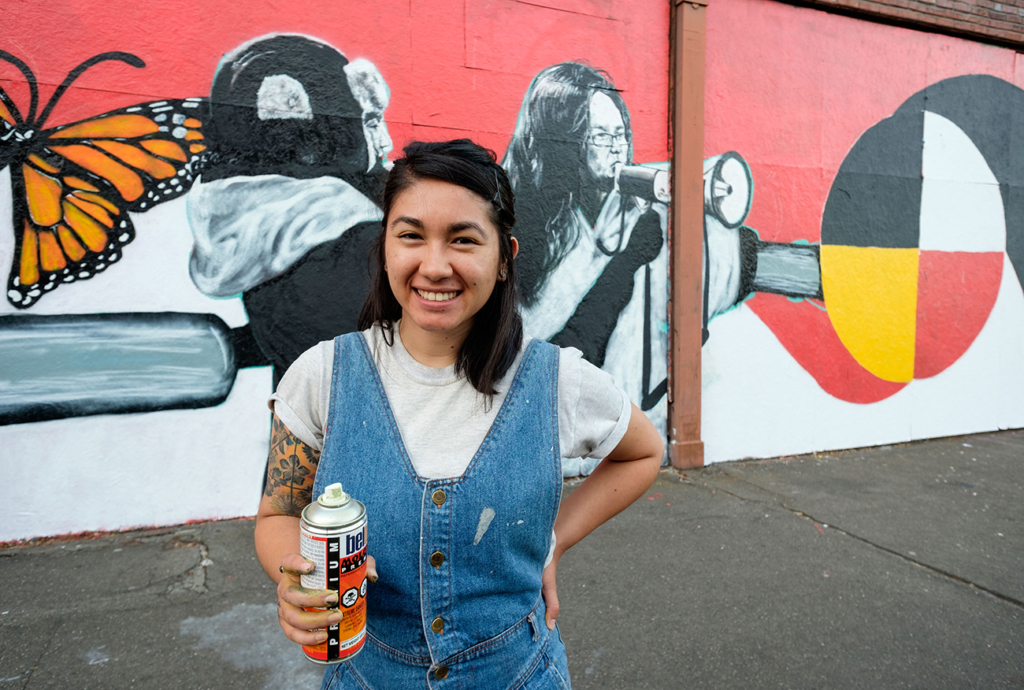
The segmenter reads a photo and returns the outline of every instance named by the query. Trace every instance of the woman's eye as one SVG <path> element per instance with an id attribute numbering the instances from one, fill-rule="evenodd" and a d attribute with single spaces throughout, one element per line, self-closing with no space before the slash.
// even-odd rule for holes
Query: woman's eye
<path id="1" fill-rule="evenodd" d="M 457 244 L 477 244 L 476 240 L 472 238 L 468 237 L 459 237 L 452 240 Z"/>

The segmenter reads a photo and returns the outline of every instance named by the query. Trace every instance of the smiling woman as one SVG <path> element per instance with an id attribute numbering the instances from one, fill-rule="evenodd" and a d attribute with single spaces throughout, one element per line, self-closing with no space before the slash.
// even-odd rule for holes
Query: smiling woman
<path id="1" fill-rule="evenodd" d="M 271 400 L 275 415 L 267 484 L 257 518 L 256 545 L 261 564 L 278 585 L 280 625 L 289 639 L 309 646 L 327 640 L 325 629 L 345 619 L 336 591 L 302 589 L 299 576 L 315 567 L 298 554 L 298 512 L 327 486 L 337 482 L 366 505 L 370 529 L 366 641 L 356 657 L 325 671 L 323 689 L 422 687 L 429 677 L 468 687 L 570 687 L 566 656 L 557 628 L 557 563 L 564 552 L 643 493 L 657 474 L 663 449 L 659 433 L 606 374 L 585 361 L 579 351 L 523 337 L 516 296 L 514 214 L 511 184 L 492 153 L 465 139 L 451 142 L 410 145 L 389 174 L 382 205 L 383 222 L 373 250 L 377 270 L 359 321 L 361 330 L 309 349 L 289 369 Z M 601 464 L 561 506 L 562 457 L 603 457 Z"/>
<path id="2" fill-rule="evenodd" d="M 402 308 L 401 337 L 407 348 L 418 361 L 430 360 L 434 366 L 454 365 L 456 353 L 472 327 L 475 316 L 490 298 L 496 283 L 508 272 L 500 255 L 498 230 L 490 219 L 489 204 L 466 188 L 437 180 L 425 179 L 416 181 L 399 194 L 390 210 L 385 238 L 385 271 L 392 291 Z M 512 256 L 518 252 L 517 241 L 511 238 Z"/>
<path id="3" fill-rule="evenodd" d="M 465 139 L 439 144 L 413 144 L 405 149 L 406 157 L 397 161 L 386 183 L 383 196 L 383 229 L 373 249 L 379 267 L 359 321 L 361 330 L 379 323 L 390 340 L 397 321 L 403 343 L 415 360 L 431 366 L 455 365 L 456 373 L 465 374 L 475 388 L 486 395 L 494 393 L 494 382 L 508 370 L 522 344 L 522 321 L 517 308 L 514 261 L 519 245 L 511 233 L 515 220 L 513 195 L 505 172 L 496 162 L 492 153 Z"/>

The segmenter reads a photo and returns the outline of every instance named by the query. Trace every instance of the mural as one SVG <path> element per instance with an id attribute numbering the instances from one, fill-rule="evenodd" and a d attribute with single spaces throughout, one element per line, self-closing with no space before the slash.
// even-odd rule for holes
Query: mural
<path id="1" fill-rule="evenodd" d="M 576 348 L 612 375 L 660 428 L 665 429 L 667 360 L 668 6 L 601 0 L 566 0 L 532 3 L 381 0 L 373 5 L 255 4 L 244 21 L 224 23 L 236 7 L 221 0 L 188 4 L 189 25 L 147 30 L 147 14 L 131 3 L 71 0 L 60 9 L 75 20 L 44 34 L 30 11 L 9 12 L 0 42 L 0 263 L 9 269 L 7 300 L 0 300 L 0 462 L 36 462 L 79 497 L 74 513 L 42 516 L 15 482 L 0 485 L 0 539 L 251 514 L 256 507 L 270 429 L 265 400 L 288 364 L 309 345 L 353 328 L 368 280 L 367 249 L 380 219 L 375 192 L 394 149 L 409 140 L 471 137 L 498 152 L 517 190 L 526 327 L 531 334 Z M 716 0 L 707 10 L 703 431 L 707 462 L 859 446 L 1024 425 L 1024 330 L 1023 81 L 1013 51 L 762 0 Z M 215 463 L 234 483 L 196 481 Z M 587 462 L 567 463 L 568 473 L 589 471 Z"/>
<path id="2" fill-rule="evenodd" d="M 203 407 L 224 403 L 231 390 L 240 367 L 252 366 L 237 354 L 246 351 L 247 328 L 230 329 L 215 315 L 172 313 L 115 314 L 0 317 L 0 361 L 4 361 L 4 390 L 0 397 L 0 424 L 14 424 L 89 415 Z"/>
<path id="3" fill-rule="evenodd" d="M 300 36 L 274 36 L 245 43 L 223 59 L 214 77 L 211 97 L 128 107 L 84 122 L 33 135 L 66 88 L 93 63 L 116 59 L 141 68 L 141 60 L 124 52 L 99 55 L 73 70 L 54 94 L 39 120 L 34 119 L 37 87 L 30 69 L 11 55 L 0 55 L 23 71 L 33 92 L 29 118 L 24 122 L 6 94 L 11 159 L 23 172 L 14 175 L 15 227 L 25 223 L 25 232 L 16 248 L 9 300 L 18 308 L 28 308 L 45 292 L 64 282 L 88 278 L 120 257 L 121 247 L 135 238 L 132 222 L 114 202 L 137 212 L 180 195 L 192 185 L 194 173 L 205 179 L 190 192 L 189 221 L 194 238 L 189 272 L 199 291 L 216 299 L 242 294 L 250 324 L 230 331 L 218 317 L 207 314 L 110 314 L 68 317 L 0 318 L 0 347 L 10 352 L 8 386 L 0 398 L 0 424 L 90 415 L 211 406 L 225 401 L 239 367 L 274 364 L 275 383 L 298 354 L 320 341 L 354 329 L 368 282 L 368 248 L 379 227 L 380 212 L 372 201 L 392 145 L 382 118 L 389 92 L 378 70 L 365 59 L 350 63 L 334 47 Z M 194 335 L 190 362 L 181 359 L 180 342 Z M 326 301 L 328 290 L 351 297 Z M 45 215 L 63 204 L 63 218 Z M 207 122 L 205 141 L 199 117 Z M 54 221 L 42 229 L 40 218 Z"/>
<path id="4" fill-rule="evenodd" d="M 0 87 L 0 168 L 10 166 L 14 204 L 13 227 L 17 240 L 8 282 L 7 298 L 13 306 L 24 309 L 33 305 L 42 295 L 65 283 L 89 279 L 120 259 L 123 246 L 134 239 L 134 228 L 127 211 L 140 212 L 181 195 L 192 184 L 192 166 L 204 148 L 201 121 L 196 118 L 200 99 L 166 100 L 123 108 L 75 123 L 43 130 L 52 111 L 68 88 L 87 70 L 101 62 L 116 60 L 140 69 L 145 63 L 135 55 L 121 52 L 101 53 L 80 64 L 60 83 L 37 118 L 38 83 L 31 69 L 17 57 L 0 49 L 0 58 L 20 70 L 31 93 L 27 116 L 23 117 L 13 99 Z"/>
<path id="5" fill-rule="evenodd" d="M 521 245 L 527 257 L 544 257 L 556 236 L 558 259 L 545 263 L 531 294 L 531 305 L 558 304 L 565 312 L 534 321 L 542 336 L 576 346 L 624 383 L 634 400 L 665 428 L 667 267 L 665 240 L 667 177 L 664 164 L 633 165 L 633 161 L 667 161 L 667 8 L 629 9 L 636 25 L 615 20 L 606 2 L 578 1 L 568 17 L 562 8 L 503 3 L 452 8 L 448 2 L 383 2 L 374 7 L 312 5 L 253 7 L 248 21 L 223 25 L 234 7 L 218 0 L 192 6 L 192 21 L 172 38 L 138 30 L 111 33 L 105 29 L 144 21 L 131 4 L 73 0 L 67 10 L 94 29 L 95 45 L 38 34 L 29 14 L 14 13 L 0 45 L 0 215 L 15 219 L 7 241 L 0 234 L 0 261 L 10 262 L 9 305 L 0 311 L 0 439 L 8 458 L 34 458 L 81 497 L 74 515 L 39 517 L 12 485 L 0 489 L 4 510 L 0 539 L 251 514 L 256 505 L 270 431 L 265 399 L 294 358 L 317 342 L 354 329 L 369 278 L 368 247 L 380 224 L 376 195 L 395 142 L 470 136 L 511 160 L 517 132 L 535 120 L 522 100 L 552 69 L 573 69 L 576 101 L 543 105 L 578 120 L 567 158 L 549 166 L 533 183 L 536 217 Z M 641 65 L 630 60 L 624 47 L 646 36 L 653 26 L 664 36 L 665 58 Z M 568 299 L 556 297 L 572 266 L 587 265 L 593 283 Z M 542 146 L 525 165 L 552 160 L 550 131 L 535 131 Z M 214 461 L 236 484 L 198 482 Z M 494 35 L 511 31 L 525 40 L 495 53 Z M 570 474 L 590 470 L 570 462 Z"/>
<path id="6" fill-rule="evenodd" d="M 991 76 L 968 75 L 938 82 L 910 98 L 890 117 L 871 127 L 859 138 L 840 167 L 824 207 L 820 245 L 761 242 L 753 229 L 741 225 L 731 241 L 719 239 L 731 225 L 721 219 L 723 203 L 742 208 L 735 198 L 746 197 L 744 219 L 752 201 L 749 165 L 733 152 L 707 160 L 715 170 L 708 174 L 709 255 L 716 259 L 709 271 L 710 313 L 715 316 L 758 291 L 820 301 L 844 347 L 870 378 L 845 388 L 821 381 L 836 398 L 867 404 L 892 395 L 909 381 L 939 375 L 965 352 L 984 326 L 998 295 L 1005 255 L 1019 276 L 1024 275 L 1024 216 L 1017 193 L 1022 181 L 1019 158 L 1004 156 L 1006 144 L 1016 137 L 1011 118 L 987 119 L 1007 106 L 1024 106 L 1024 90 Z M 737 169 L 729 183 L 724 178 L 722 159 Z"/>
<path id="7" fill-rule="evenodd" d="M 379 71 L 366 59 L 350 62 L 335 48 L 305 36 L 273 35 L 242 44 L 223 59 L 215 75 L 211 94 L 198 113 L 206 118 L 208 135 L 197 168 L 200 178 L 189 193 L 188 218 L 194 241 L 188 269 L 197 289 L 212 298 L 242 296 L 250 324 L 221 341 L 211 372 L 223 357 L 234 364 L 239 346 L 246 351 L 245 366 L 273 364 L 276 382 L 297 356 L 318 342 L 354 330 L 368 286 L 370 245 L 380 229 L 381 212 L 373 201 L 386 173 L 392 143 L 382 116 L 390 93 Z M 542 71 L 531 84 L 505 160 L 520 199 L 524 318 L 527 333 L 582 350 L 587 359 L 618 374 L 647 411 L 663 400 L 666 389 L 667 172 L 633 167 L 629 110 L 607 76 L 580 63 L 563 63 Z M 8 406 L 23 409 L 0 419 L 25 420 L 221 403 L 224 395 L 209 395 L 204 385 L 170 405 L 158 377 L 149 403 L 140 389 L 121 396 L 107 385 L 90 400 L 95 380 L 85 375 L 61 406 L 36 400 L 55 393 L 45 381 L 25 381 L 37 394 L 25 396 L 29 386 L 10 391 Z M 75 327 L 87 328 L 90 320 L 79 316 L 65 328 L 66 320 L 9 320 L 9 332 L 48 331 L 67 337 Z M 157 335 L 151 317 L 120 315 L 117 328 L 143 340 Z M 148 369 L 153 364 L 127 359 L 117 364 L 130 381 L 133 367 Z M 620 191 L 619 177 L 632 184 L 633 196 Z M 6 342 L 12 350 L 22 346 L 21 335 Z M 205 315 L 198 317 L 224 331 L 223 324 Z M 641 351 L 640 367 L 629 366 Z M 30 303 L 13 294 L 19 307 Z M 70 346 L 62 357 L 78 354 Z M 664 404 L 656 414 L 664 421 Z"/>
<path id="8" fill-rule="evenodd" d="M 614 377 L 660 428 L 665 429 L 667 360 L 668 6 L 611 1 L 416 3 L 253 5 L 246 21 L 224 23 L 236 7 L 220 0 L 189 4 L 189 25 L 148 31 L 144 12 L 130 3 L 71 0 L 61 9 L 76 21 L 44 35 L 29 11 L 10 12 L 0 42 L 0 263 L 9 269 L 7 300 L 0 300 L 0 462 L 36 462 L 80 497 L 72 515 L 42 517 L 15 483 L 0 484 L 0 539 L 251 514 L 257 502 L 270 427 L 265 400 L 290 361 L 313 343 L 353 328 L 368 280 L 367 250 L 380 218 L 375 191 L 395 149 L 410 140 L 472 137 L 500 154 L 518 195 L 524 315 L 529 333 L 580 350 Z M 1013 51 L 762 0 L 715 0 L 707 14 L 703 431 L 707 462 L 875 444 L 1024 425 L 1024 290 L 1023 122 L 1024 86 Z M 235 484 L 202 481 L 213 461 Z M 578 461 L 565 466 L 570 474 L 590 470 Z M 651 46 L 638 60 L 633 45 Z"/>
<path id="9" fill-rule="evenodd" d="M 189 224 L 196 241 L 188 267 L 198 289 L 213 298 L 241 294 L 256 342 L 275 369 L 275 383 L 297 356 L 317 343 L 354 330 L 369 283 L 369 249 L 382 217 L 375 200 L 392 146 L 383 116 L 389 100 L 389 89 L 376 66 L 364 59 L 350 62 L 334 47 L 303 36 L 279 35 L 244 43 L 224 58 L 215 74 L 210 99 L 211 147 L 202 167 L 202 180 L 189 194 Z"/>
<path id="10" fill-rule="evenodd" d="M 741 130 L 722 107 L 727 99 L 711 99 L 707 145 L 739 150 L 707 160 L 705 171 L 706 214 L 706 313 L 710 318 L 705 349 L 705 419 L 709 461 L 863 445 L 1024 425 L 1024 406 L 1016 393 L 1024 376 L 1019 356 L 1024 346 L 1024 306 L 1020 281 L 1024 267 L 1024 219 L 1020 206 L 1022 151 L 1018 109 L 1024 102 L 1024 91 L 1014 83 L 1013 55 L 991 47 L 751 0 L 726 0 L 708 14 L 717 21 L 753 16 L 786 30 L 769 38 L 759 34 L 760 44 L 792 41 L 808 20 L 845 39 L 829 46 L 836 60 L 820 64 L 814 46 L 788 47 L 780 59 L 805 63 L 802 83 L 787 83 L 771 94 L 749 86 L 747 96 L 760 101 L 764 125 L 746 121 Z M 847 62 L 870 74 L 892 70 L 889 60 L 861 59 L 866 37 L 910 47 L 904 86 L 853 78 Z M 793 135 L 795 120 L 818 141 L 793 136 L 794 150 L 782 152 L 779 138 L 758 142 L 768 124 Z M 719 43 L 710 62 L 709 77 L 720 76 L 729 84 L 735 56 Z M 740 436 L 729 432 L 722 414 L 726 407 L 746 409 L 745 422 L 762 433 Z M 804 106 L 798 101 L 807 89 L 817 90 L 818 104 Z M 739 345 L 726 338 L 743 338 L 747 361 L 738 365 Z M 820 102 L 843 104 L 842 117 L 820 107 Z M 708 34 L 721 36 L 722 25 L 711 24 Z M 927 70 L 915 69 L 914 58 L 925 62 Z"/>
<path id="11" fill-rule="evenodd" d="M 517 197 L 517 233 L 521 249 L 517 262 L 521 275 L 524 327 L 527 333 L 565 347 L 579 348 L 587 360 L 609 371 L 643 410 L 664 428 L 667 384 L 667 173 L 634 166 L 629 109 L 607 75 L 587 65 L 569 62 L 545 68 L 531 81 L 503 162 Z"/>

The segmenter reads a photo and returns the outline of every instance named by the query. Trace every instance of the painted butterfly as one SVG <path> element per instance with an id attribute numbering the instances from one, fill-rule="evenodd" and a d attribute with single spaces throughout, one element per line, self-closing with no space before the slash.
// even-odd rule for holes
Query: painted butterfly
<path id="1" fill-rule="evenodd" d="M 138 56 L 123 52 L 106 52 L 91 58 L 72 70 L 55 91 L 37 119 L 38 89 L 34 74 L 24 62 L 2 50 L 0 58 L 20 69 L 30 87 L 31 101 L 27 117 L 23 118 L 13 100 L 0 87 L 0 169 L 11 166 L 15 249 L 8 281 L 7 299 L 14 307 L 26 309 L 60 284 L 91 278 L 121 258 L 122 248 L 134 239 L 134 228 L 128 212 L 140 212 L 185 193 L 191 185 L 197 160 L 205 147 L 199 115 L 204 98 L 159 101 L 122 108 L 79 122 L 41 129 L 61 96 L 83 72 L 100 62 L 115 60 L 140 69 L 146 65 Z"/>

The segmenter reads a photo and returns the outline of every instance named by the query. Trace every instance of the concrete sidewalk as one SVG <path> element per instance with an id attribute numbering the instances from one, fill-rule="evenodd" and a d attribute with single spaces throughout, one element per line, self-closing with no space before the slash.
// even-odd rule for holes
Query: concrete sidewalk
<path id="1" fill-rule="evenodd" d="M 567 554 L 560 565 L 561 631 L 568 648 L 574 688 L 1021 688 L 1024 679 L 1024 430 L 778 460 L 729 463 L 681 475 L 665 470 L 646 496 Z M 229 521 L 0 550 L 0 689 L 131 688 L 316 688 L 319 674 L 277 630 L 273 588 L 253 557 L 251 521 Z"/>

